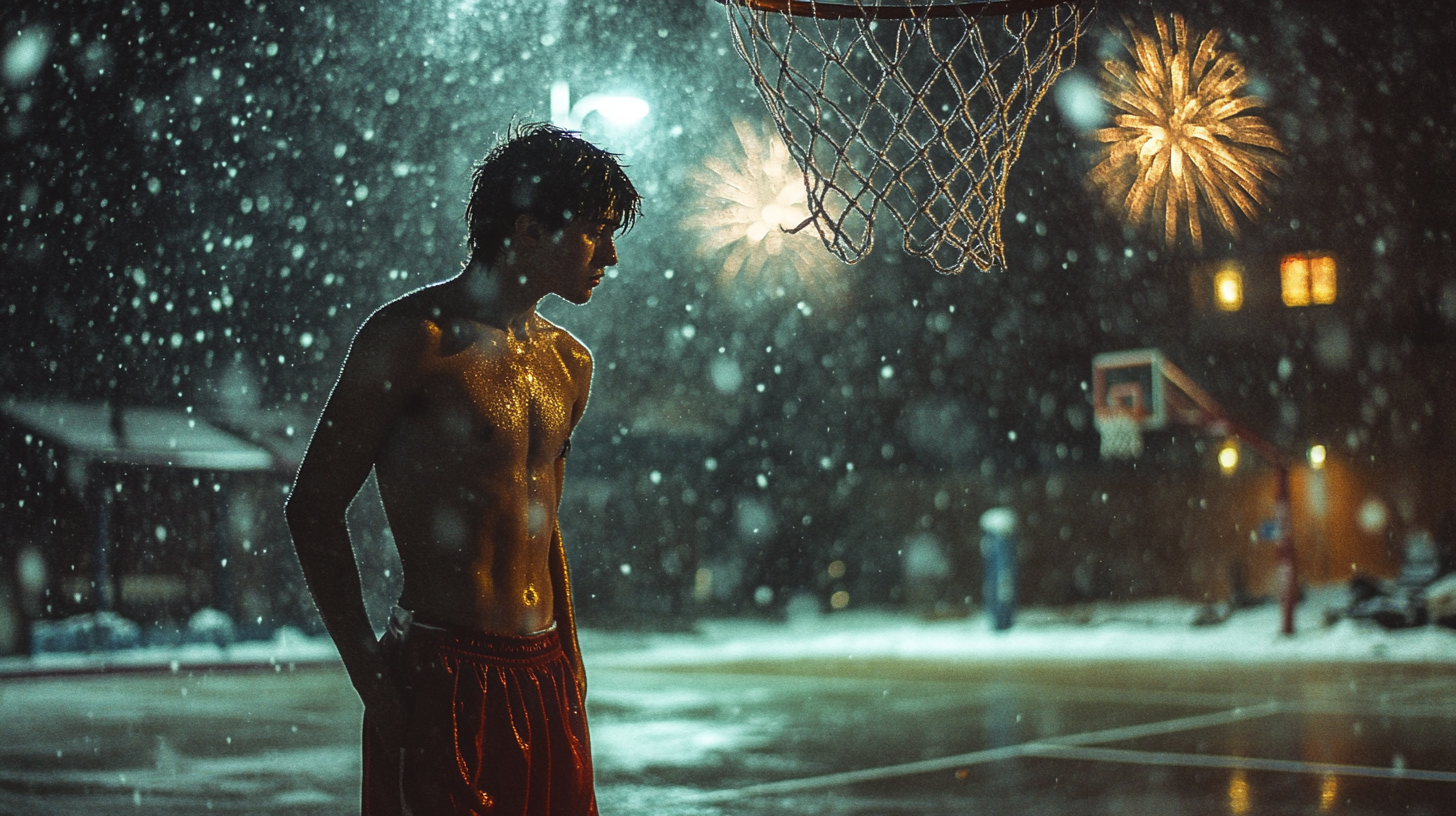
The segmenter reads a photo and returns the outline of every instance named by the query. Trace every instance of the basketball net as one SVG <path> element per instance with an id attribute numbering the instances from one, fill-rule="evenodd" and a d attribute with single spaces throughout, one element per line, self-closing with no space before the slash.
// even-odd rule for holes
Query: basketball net
<path id="1" fill-rule="evenodd" d="M 959 273 L 971 262 L 984 272 L 1005 264 L 999 218 L 1005 205 L 1007 180 L 1036 107 L 1059 74 L 1074 63 L 1076 42 L 1089 15 L 1072 0 L 995 0 L 973 3 L 908 3 L 903 0 L 802 0 L 720 0 L 728 10 L 735 46 L 749 67 L 778 131 L 804 175 L 811 220 L 825 246 L 845 263 L 855 263 L 872 251 L 875 220 L 883 208 L 903 230 L 906 253 L 928 259 L 942 273 Z"/>
<path id="2" fill-rule="evenodd" d="M 1140 424 L 1134 414 L 1118 414 L 1096 417 L 1095 424 L 1100 437 L 1100 456 L 1104 459 L 1134 459 L 1140 457 L 1144 447 Z"/>

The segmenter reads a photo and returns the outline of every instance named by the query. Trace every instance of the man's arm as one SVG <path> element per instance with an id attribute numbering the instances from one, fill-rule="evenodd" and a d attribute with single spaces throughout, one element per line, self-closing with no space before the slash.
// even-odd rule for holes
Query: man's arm
<path id="1" fill-rule="evenodd" d="M 417 387 L 421 326 L 380 312 L 369 319 L 356 335 L 341 374 L 319 420 L 287 504 L 287 520 L 304 575 L 323 620 L 339 650 L 345 667 L 372 720 L 387 737 L 400 735 L 403 725 L 402 705 L 394 678 L 387 671 L 364 606 L 359 570 L 346 525 L 346 510 L 368 475 L 403 406 Z"/>
<path id="2" fill-rule="evenodd" d="M 569 567 L 560 530 L 559 513 L 564 480 L 566 454 L 564 450 L 556 461 L 557 521 L 552 538 L 549 565 L 553 591 L 553 615 L 557 623 L 568 661 L 574 670 L 581 699 L 585 701 L 587 686 L 586 677 L 577 635 L 572 598 L 570 592 Z M 570 426 L 572 432 L 584 413 L 589 394 L 592 371 L 592 360 L 585 348 L 578 345 L 579 352 L 572 355 L 580 366 L 578 380 L 581 384 L 579 398 L 574 402 Z"/>
<path id="3" fill-rule="evenodd" d="M 550 562 L 551 577 L 553 586 L 554 604 L 553 614 L 560 632 L 563 649 L 575 675 L 580 696 L 584 701 L 587 687 L 585 672 L 576 631 L 573 605 L 570 594 L 569 570 L 558 523 L 552 539 Z"/>

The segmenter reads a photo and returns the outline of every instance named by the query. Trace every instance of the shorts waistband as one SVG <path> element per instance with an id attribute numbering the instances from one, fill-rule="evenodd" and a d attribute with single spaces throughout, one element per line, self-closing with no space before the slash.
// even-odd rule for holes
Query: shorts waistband
<path id="1" fill-rule="evenodd" d="M 536 663 L 560 653 L 562 645 L 556 623 L 543 631 L 525 635 L 517 635 L 485 632 L 462 626 L 419 621 L 407 610 L 396 607 L 389 622 L 389 629 L 407 643 L 428 643 L 437 648 L 447 649 L 461 656 L 488 662 Z"/>

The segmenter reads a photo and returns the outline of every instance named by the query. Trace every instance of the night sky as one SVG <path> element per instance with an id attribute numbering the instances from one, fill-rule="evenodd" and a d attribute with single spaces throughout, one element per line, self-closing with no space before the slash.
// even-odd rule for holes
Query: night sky
<path id="1" fill-rule="evenodd" d="M 585 135 L 622 154 L 646 204 L 640 226 L 620 240 L 620 270 L 582 311 L 551 302 L 543 310 L 579 335 L 597 355 L 597 382 L 579 440 L 595 473 L 615 479 L 639 472 L 705 492 L 705 457 L 747 489 L 762 474 L 779 487 L 849 463 L 914 472 L 1021 473 L 1096 461 L 1096 440 L 1083 388 L 1097 351 L 1156 345 L 1255 426 L 1293 446 L 1315 431 L 1342 439 L 1360 423 L 1359 403 L 1381 378 L 1450 341 L 1456 321 L 1456 162 L 1456 21 L 1436 0 L 1337 6 L 1312 0 L 1183 4 L 1190 26 L 1225 28 L 1288 151 L 1269 213 L 1237 239 L 1210 240 L 1201 255 L 1124 228 L 1083 182 L 1095 146 L 1047 97 L 1012 174 L 1004 220 L 1007 270 L 942 277 L 888 240 L 828 288 L 808 288 L 792 275 L 725 286 L 679 222 L 697 203 L 687 170 L 721 148 L 734 116 L 761 122 L 762 107 L 717 3 L 548 0 L 377 2 L 111 3 L 18 1 L 0 12 L 9 79 L 0 89 L 0 263 L 1 391 L 31 398 L 114 399 L 137 405 L 282 407 L 313 421 L 356 327 L 377 305 L 460 268 L 468 171 L 510 121 L 547 118 L 550 82 L 647 98 L 653 113 L 634 129 L 587 121 Z M 1342 258 L 1342 305 L 1325 317 L 1275 315 L 1235 339 L 1200 332 L 1190 317 L 1189 269 L 1221 258 L 1266 259 L 1319 248 Z M 1074 70 L 1095 80 L 1098 55 L 1114 54 L 1123 14 L 1147 27 L 1155 8 L 1143 2 L 1102 2 Z M 45 53 L 34 74 L 12 71 L 19 36 Z M 804 491 L 781 491 L 781 516 L 797 518 Z M 1308 410 L 1310 399 L 1335 393 L 1340 410 Z M 1346 353 L 1321 356 L 1319 342 L 1344 336 Z M 1302 374 L 1286 384 L 1275 376 L 1282 358 Z M 1399 445 L 1372 425 L 1369 445 Z M 733 389 L 721 378 L 725 358 L 739 375 Z"/>

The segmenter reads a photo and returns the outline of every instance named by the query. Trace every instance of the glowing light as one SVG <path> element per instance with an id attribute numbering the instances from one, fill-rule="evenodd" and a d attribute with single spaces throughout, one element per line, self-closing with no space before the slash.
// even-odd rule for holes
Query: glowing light
<path id="1" fill-rule="evenodd" d="M 1332 773 L 1324 773 L 1321 778 L 1320 803 L 1320 812 L 1332 811 L 1337 802 L 1339 788 L 1338 777 Z"/>
<path id="2" fill-rule="evenodd" d="M 1241 308 L 1243 301 L 1243 285 L 1241 272 L 1235 268 L 1225 268 L 1216 274 L 1214 279 L 1215 297 L 1219 309 L 1223 311 L 1237 311 Z"/>
<path id="3" fill-rule="evenodd" d="M 1327 453 L 1325 446 L 1317 444 L 1310 447 L 1308 453 L 1308 460 L 1313 469 L 1321 469 L 1325 464 Z"/>
<path id="4" fill-rule="evenodd" d="M 1250 794 L 1248 782 L 1243 769 L 1236 769 L 1230 778 L 1228 792 L 1229 806 L 1230 812 L 1237 815 L 1247 813 L 1250 808 Z"/>
<path id="5" fill-rule="evenodd" d="M 832 609 L 837 610 L 846 609 L 850 600 L 848 591 L 841 590 L 833 593 L 830 598 L 830 605 Z"/>
<path id="6" fill-rule="evenodd" d="M 1089 176 L 1110 206 L 1136 226 L 1153 226 L 1161 219 L 1166 246 L 1175 246 L 1183 222 L 1194 246 L 1201 249 L 1203 241 L 1201 208 L 1206 206 L 1220 226 L 1233 237 L 1239 235 L 1236 210 L 1252 221 L 1268 204 L 1264 186 L 1278 172 L 1277 161 L 1284 148 L 1273 130 L 1261 117 L 1246 112 L 1263 104 L 1261 99 L 1244 93 L 1248 74 L 1236 54 L 1221 49 L 1224 37 L 1220 30 L 1207 31 L 1195 49 L 1183 16 L 1173 13 L 1171 26 L 1161 14 L 1155 19 L 1156 39 L 1129 23 L 1131 65 L 1116 59 L 1104 62 L 1103 97 L 1116 112 L 1113 127 L 1097 130 L 1094 137 L 1109 145 Z"/>
<path id="7" fill-rule="evenodd" d="M 650 112 L 650 103 L 636 97 L 595 93 L 586 95 L 573 104 L 570 100 L 570 88 L 567 82 L 555 82 L 551 88 L 551 119 L 556 126 L 579 131 L 588 116 L 595 113 L 615 125 L 631 125 L 645 118 Z"/>
<path id="8" fill-rule="evenodd" d="M 845 563 L 841 560 L 835 560 L 828 565 L 827 572 L 828 576 L 835 579 L 842 578 L 846 571 Z"/>
<path id="9" fill-rule="evenodd" d="M 650 111 L 650 105 L 644 100 L 631 96 L 590 95 L 579 102 L 577 107 L 591 108 L 610 121 L 619 124 L 632 124 L 646 117 Z"/>
<path id="10" fill-rule="evenodd" d="M 739 278 L 758 279 L 771 267 L 813 287 L 831 283 L 837 265 L 824 250 L 816 232 L 809 228 L 797 233 L 785 232 L 801 226 L 809 217 L 803 177 L 780 138 L 769 128 L 758 129 L 741 120 L 734 120 L 734 132 L 702 166 L 689 171 L 689 180 L 702 190 L 702 208 L 684 218 L 681 225 L 700 234 L 697 251 L 700 256 L 714 256 L 726 250 L 719 278 L 726 283 Z"/>
<path id="11" fill-rule="evenodd" d="M 1225 474 L 1233 472 L 1237 467 L 1239 458 L 1239 453 L 1235 444 L 1228 444 L 1220 450 L 1218 457 L 1218 461 L 1221 468 Z"/>

